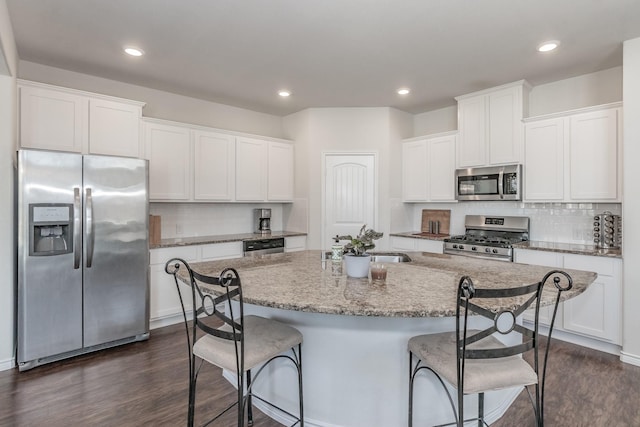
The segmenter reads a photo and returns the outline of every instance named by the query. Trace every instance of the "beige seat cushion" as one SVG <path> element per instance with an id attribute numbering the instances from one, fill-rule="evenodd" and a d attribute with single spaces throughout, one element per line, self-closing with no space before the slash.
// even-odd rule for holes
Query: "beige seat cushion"
<path id="1" fill-rule="evenodd" d="M 245 342 L 245 371 L 251 369 L 257 365 L 268 360 L 273 357 L 288 350 L 302 342 L 302 335 L 297 329 L 274 320 L 257 316 L 244 316 Z M 198 357 L 212 364 L 231 371 L 236 372 L 235 346 L 234 342 L 209 335 L 205 335 L 197 340 L 193 348 L 193 353 Z M 230 330 L 229 326 L 225 325 L 219 329 Z"/>
<path id="2" fill-rule="evenodd" d="M 468 394 L 534 384 L 538 382 L 536 374 L 532 366 L 519 356 L 511 356 L 502 358 L 488 359 L 467 359 L 465 362 L 464 393 Z M 441 377 L 456 387 L 457 379 L 456 332 L 451 332 L 417 336 L 410 339 L 408 346 L 409 350 L 421 359 L 425 365 L 437 372 Z M 504 347 L 503 343 L 491 336 L 469 346 L 468 349 L 483 349 Z M 478 331 L 468 331 L 469 336 Z"/>

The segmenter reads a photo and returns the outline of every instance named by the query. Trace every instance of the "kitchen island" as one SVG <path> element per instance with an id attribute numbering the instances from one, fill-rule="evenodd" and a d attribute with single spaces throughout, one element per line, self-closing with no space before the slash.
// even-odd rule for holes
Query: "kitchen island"
<path id="1" fill-rule="evenodd" d="M 454 330 L 456 287 L 461 276 L 469 275 L 477 286 L 511 286 L 539 281 L 550 269 L 545 267 L 476 259 L 452 255 L 420 253 L 408 253 L 412 262 L 387 264 L 388 274 L 385 283 L 346 277 L 339 267 L 327 261 L 325 268 L 321 267 L 320 250 L 270 255 L 260 258 L 244 258 L 193 264 L 194 269 L 203 274 L 217 275 L 225 267 L 236 267 L 242 280 L 246 312 L 280 320 L 299 329 L 304 334 L 303 359 L 306 424 L 310 426 L 406 426 L 408 394 L 408 363 L 407 341 L 412 335 Z M 417 425 L 447 422 L 452 416 L 446 396 L 432 377 L 425 376 L 416 382 L 414 419 Z M 295 370 L 285 365 L 274 365 L 264 374 L 277 376 L 276 383 L 293 385 L 275 388 L 256 383 L 256 390 L 289 410 L 296 411 Z M 516 389 L 489 393 L 485 396 L 485 412 L 490 423 L 500 417 L 520 391 Z M 563 295 L 564 300 L 580 294 L 596 279 L 596 273 L 566 270 L 574 279 L 574 288 Z M 473 414 L 477 407 L 471 395 L 467 407 Z M 551 303 L 550 294 L 543 297 L 543 303 Z M 261 407 L 263 411 L 278 419 L 276 415 Z"/>

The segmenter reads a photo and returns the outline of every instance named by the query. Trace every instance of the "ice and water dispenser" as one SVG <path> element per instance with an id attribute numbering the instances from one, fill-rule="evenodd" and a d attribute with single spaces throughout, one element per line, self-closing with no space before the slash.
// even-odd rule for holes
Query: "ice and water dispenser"
<path id="1" fill-rule="evenodd" d="M 30 204 L 29 207 L 29 255 L 34 256 L 46 256 L 70 253 L 73 251 L 73 204 Z"/>

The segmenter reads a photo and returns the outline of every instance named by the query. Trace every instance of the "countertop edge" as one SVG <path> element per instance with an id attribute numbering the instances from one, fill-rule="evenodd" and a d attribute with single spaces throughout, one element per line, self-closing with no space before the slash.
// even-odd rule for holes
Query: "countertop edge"
<path id="1" fill-rule="evenodd" d="M 277 231 L 267 235 L 263 235 L 255 233 L 245 233 L 222 235 L 200 236 L 162 239 L 159 245 L 150 245 L 148 249 L 156 249 L 177 247 L 198 245 L 248 241 L 269 238 L 293 237 L 298 236 L 306 236 L 307 232 Z"/>

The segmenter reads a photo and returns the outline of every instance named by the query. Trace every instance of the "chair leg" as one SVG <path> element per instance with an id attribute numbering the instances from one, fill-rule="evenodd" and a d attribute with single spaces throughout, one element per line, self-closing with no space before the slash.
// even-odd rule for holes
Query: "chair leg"
<path id="1" fill-rule="evenodd" d="M 478 398 L 478 427 L 484 427 L 484 393 L 479 393 Z"/>
<path id="2" fill-rule="evenodd" d="M 408 418 L 408 427 L 412 427 L 412 419 L 413 399 L 413 384 L 412 359 L 413 359 L 411 351 L 409 351 L 409 395 Z"/>
<path id="3" fill-rule="evenodd" d="M 250 427 L 253 426 L 252 400 L 251 377 L 251 372 L 249 369 L 246 374 L 247 376 L 247 388 L 248 392 L 247 399 L 247 405 L 248 421 L 247 425 Z"/>
<path id="4" fill-rule="evenodd" d="M 303 389 L 302 366 L 302 355 L 301 342 L 298 346 L 298 375 L 299 397 L 299 411 L 300 427 L 304 427 L 304 420 Z"/>
<path id="5" fill-rule="evenodd" d="M 197 376 L 195 372 L 195 358 L 191 355 L 190 365 L 191 363 L 190 370 L 188 397 L 188 427 L 194 427 L 195 400 L 196 382 Z"/>

